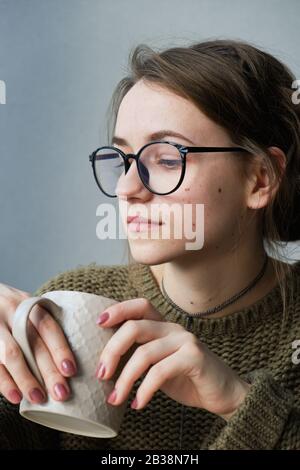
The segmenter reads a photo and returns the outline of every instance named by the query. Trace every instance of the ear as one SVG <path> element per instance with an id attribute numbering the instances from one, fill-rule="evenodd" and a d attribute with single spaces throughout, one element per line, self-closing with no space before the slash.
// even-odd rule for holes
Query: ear
<path id="1" fill-rule="evenodd" d="M 249 208 L 257 209 L 262 208 L 268 205 L 270 201 L 274 198 L 279 187 L 280 181 L 271 184 L 271 179 L 264 164 L 264 162 L 257 159 L 255 164 L 253 166 L 252 175 L 249 180 L 248 191 L 247 204 Z M 286 155 L 280 148 L 273 146 L 268 148 L 270 158 L 277 158 L 281 169 L 281 178 L 284 173 L 286 165 Z"/>

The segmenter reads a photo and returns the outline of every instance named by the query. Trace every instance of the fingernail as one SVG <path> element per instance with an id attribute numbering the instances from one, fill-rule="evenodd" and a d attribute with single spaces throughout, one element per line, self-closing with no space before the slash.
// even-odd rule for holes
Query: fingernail
<path id="1" fill-rule="evenodd" d="M 57 383 L 56 385 L 55 383 L 54 390 L 56 395 L 59 399 L 63 400 L 67 398 L 69 394 L 67 389 L 66 388 L 63 384 Z"/>
<path id="2" fill-rule="evenodd" d="M 100 363 L 97 370 L 96 375 L 98 379 L 102 379 L 104 377 L 106 369 L 103 363 Z"/>
<path id="3" fill-rule="evenodd" d="M 117 394 L 115 387 L 109 396 L 107 400 L 108 402 L 113 403 L 115 402 Z"/>
<path id="4" fill-rule="evenodd" d="M 22 397 L 21 393 L 17 390 L 13 390 L 9 392 L 8 396 L 10 401 L 11 401 L 15 404 L 19 403 L 21 401 Z"/>
<path id="5" fill-rule="evenodd" d="M 109 317 L 109 313 L 107 312 L 103 312 L 99 317 L 97 321 L 97 324 L 102 324 L 106 321 L 107 321 Z"/>
<path id="6" fill-rule="evenodd" d="M 64 360 L 63 360 L 61 364 L 62 368 L 62 370 L 66 373 L 70 375 L 74 375 L 76 372 L 76 368 L 72 361 L 66 359 Z"/>
<path id="7" fill-rule="evenodd" d="M 45 399 L 45 397 L 43 393 L 38 388 L 34 388 L 36 389 L 31 390 L 29 394 L 30 399 L 34 402 L 43 402 Z"/>
<path id="8" fill-rule="evenodd" d="M 136 409 L 138 406 L 137 398 L 136 398 L 132 401 L 131 405 L 131 409 L 132 408 Z"/>

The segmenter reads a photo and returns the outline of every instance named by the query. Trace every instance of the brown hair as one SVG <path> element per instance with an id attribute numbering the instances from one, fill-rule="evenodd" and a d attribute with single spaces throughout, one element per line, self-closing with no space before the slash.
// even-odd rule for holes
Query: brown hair
<path id="1" fill-rule="evenodd" d="M 175 47 L 159 51 L 144 44 L 137 45 L 129 54 L 129 74 L 119 81 L 110 101 L 108 124 L 108 139 L 110 143 L 114 132 L 119 107 L 123 98 L 133 85 L 140 79 L 160 85 L 191 101 L 204 113 L 227 131 L 233 143 L 246 149 L 249 153 L 241 153 L 242 174 L 246 177 L 251 166 L 257 158 L 263 159 L 272 183 L 280 185 L 274 197 L 267 206 L 260 210 L 262 219 L 262 234 L 270 252 L 279 256 L 279 243 L 300 240 L 300 106 L 295 104 L 292 96 L 295 91 L 292 85 L 296 78 L 287 66 L 270 54 L 248 43 L 235 40 L 223 40 L 219 39 L 193 43 L 186 47 Z M 292 273 L 290 264 L 275 263 L 271 257 L 280 287 L 285 313 L 286 305 L 286 286 L 284 279 Z M 286 154 L 286 167 L 283 173 L 277 158 L 273 158 L 268 149 L 269 145 L 279 147 Z"/>

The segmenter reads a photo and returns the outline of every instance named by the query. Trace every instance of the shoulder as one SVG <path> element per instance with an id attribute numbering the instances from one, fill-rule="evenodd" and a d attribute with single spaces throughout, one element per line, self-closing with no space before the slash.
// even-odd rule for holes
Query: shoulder
<path id="1" fill-rule="evenodd" d="M 128 265 L 99 265 L 94 262 L 87 265 L 80 265 L 75 268 L 64 271 L 52 277 L 42 284 L 32 295 L 39 296 L 46 292 L 57 290 L 74 290 L 96 294 L 114 298 L 120 301 L 124 300 L 129 297 L 134 296 L 129 274 L 130 268 Z"/>

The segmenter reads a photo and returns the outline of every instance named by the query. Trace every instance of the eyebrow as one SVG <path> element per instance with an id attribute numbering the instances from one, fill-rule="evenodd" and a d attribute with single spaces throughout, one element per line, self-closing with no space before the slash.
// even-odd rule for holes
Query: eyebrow
<path id="1" fill-rule="evenodd" d="M 192 141 L 185 136 L 177 132 L 170 130 L 162 130 L 155 132 L 147 136 L 149 140 L 159 140 L 166 137 L 167 136 L 175 137 L 183 139 L 187 141 L 193 145 L 196 145 Z M 129 143 L 123 138 L 115 135 L 112 139 L 112 144 L 122 145 L 126 145 L 129 146 Z"/>

